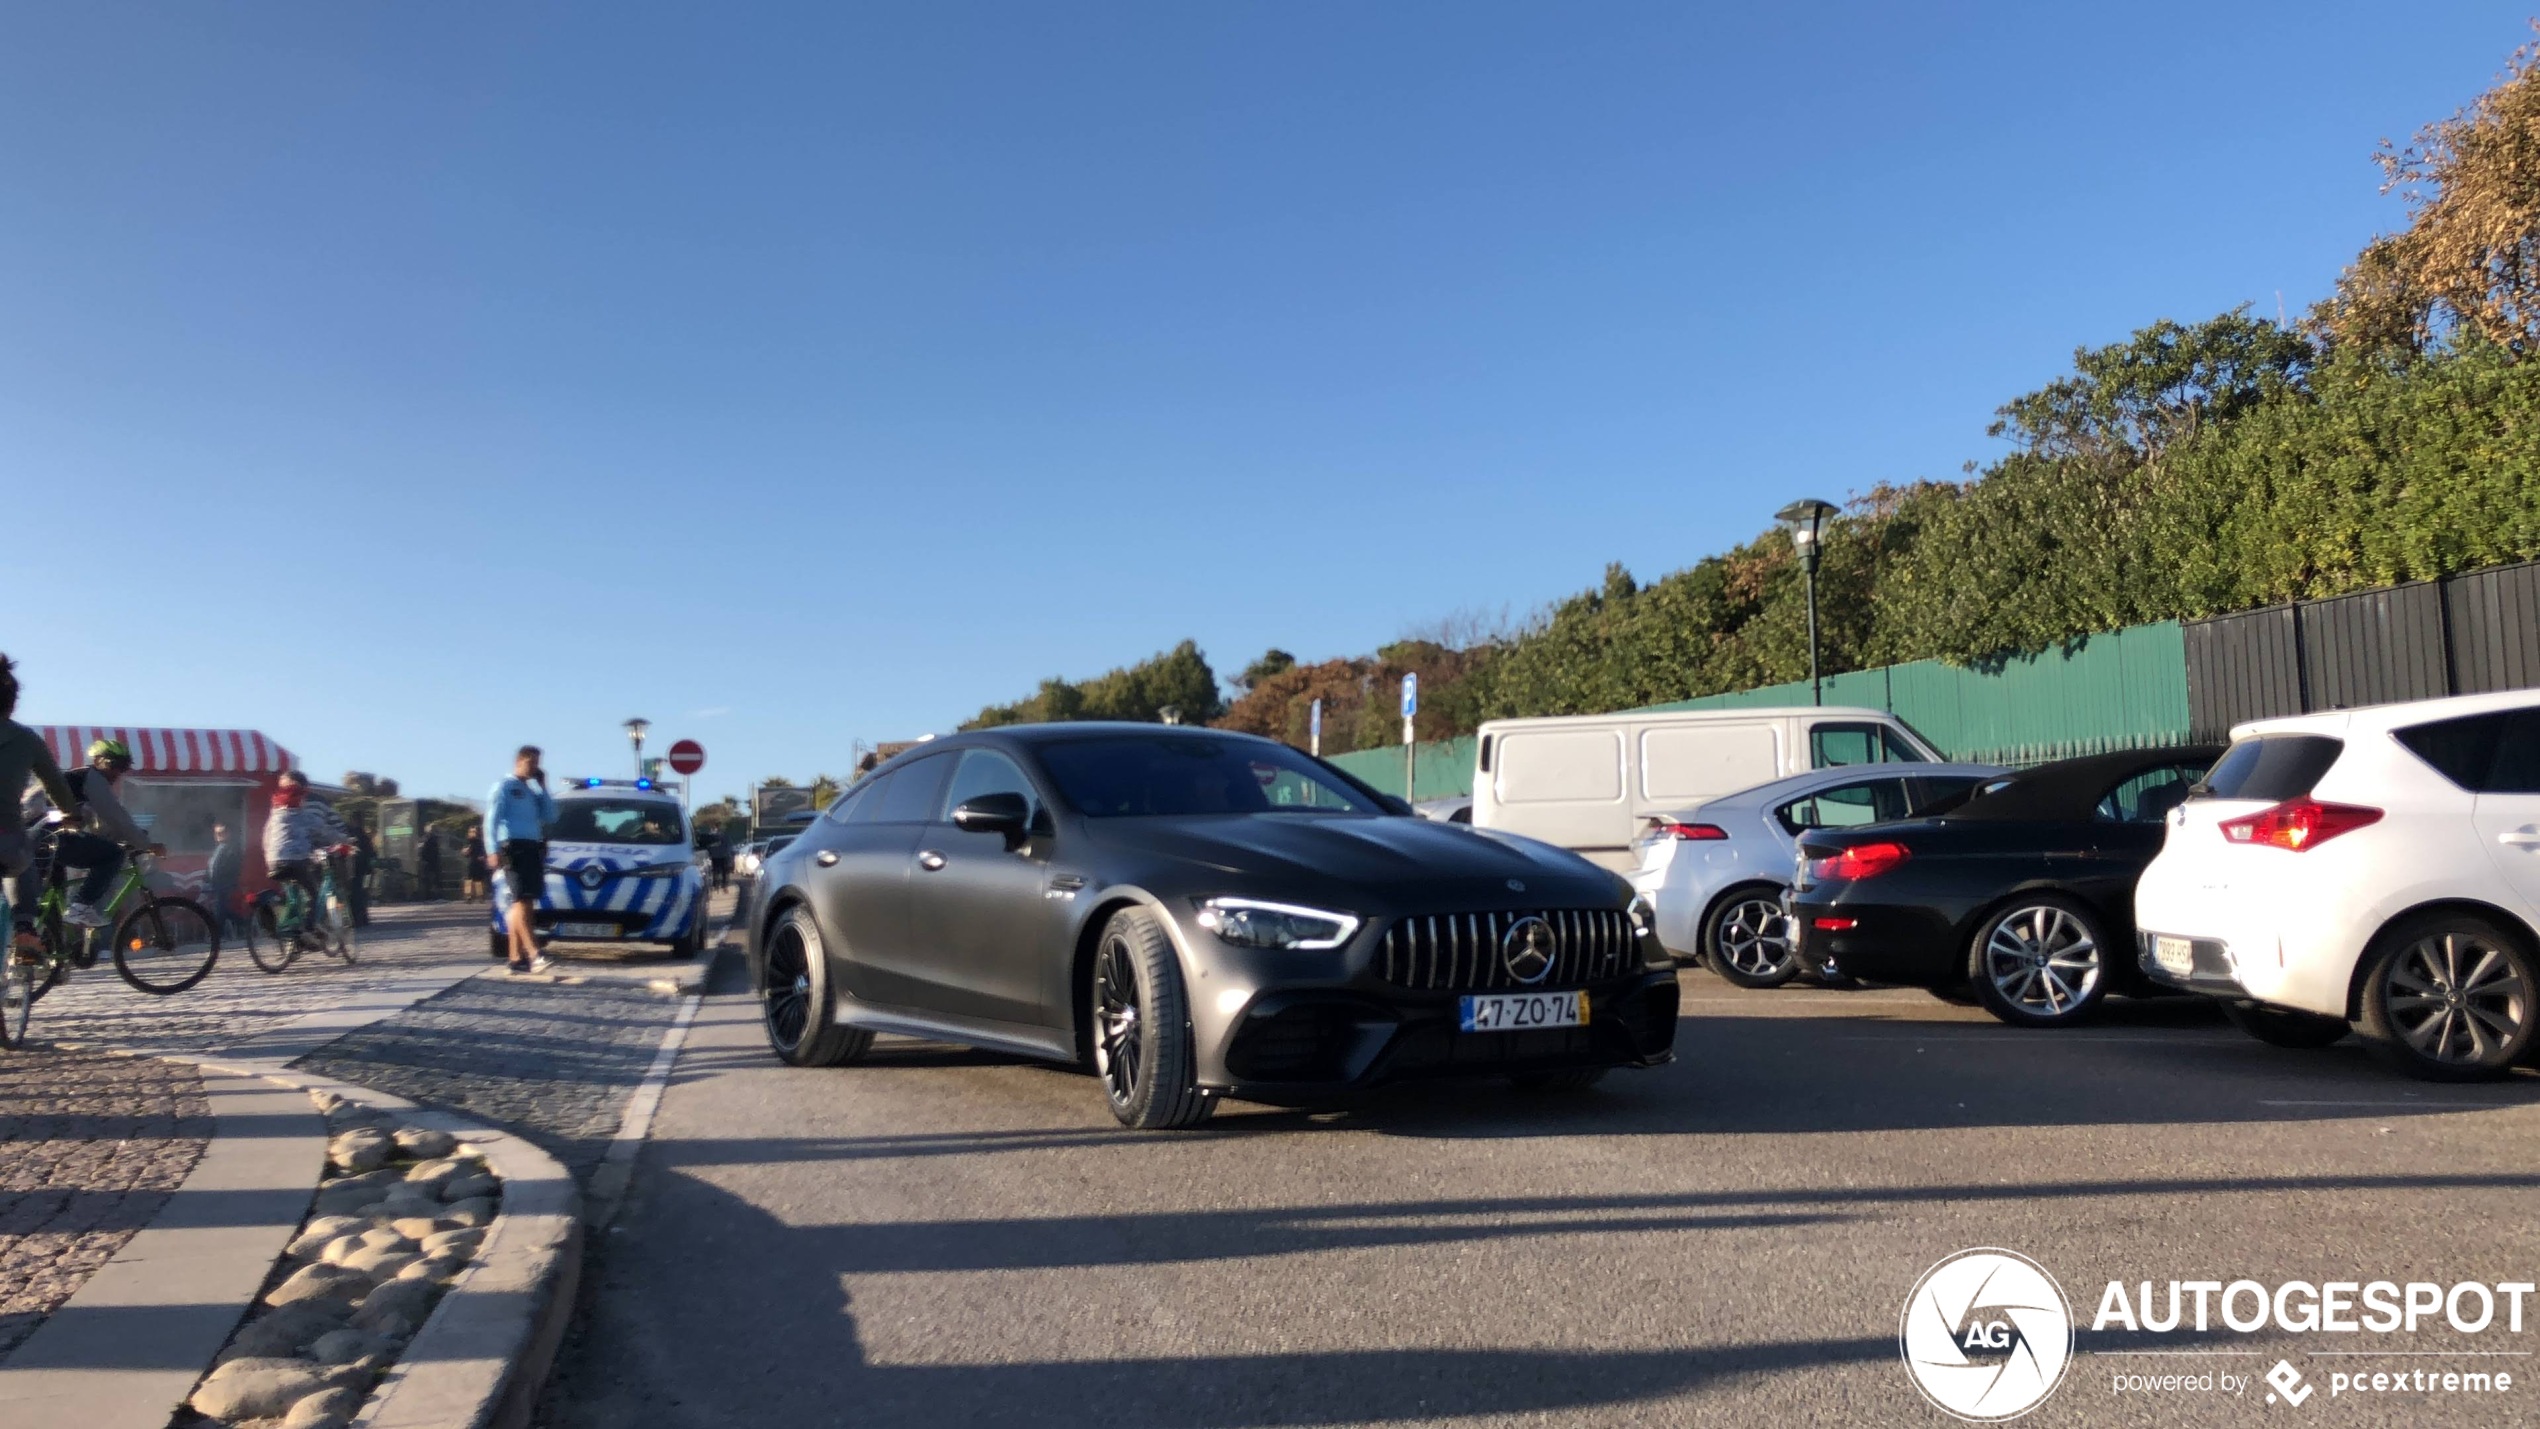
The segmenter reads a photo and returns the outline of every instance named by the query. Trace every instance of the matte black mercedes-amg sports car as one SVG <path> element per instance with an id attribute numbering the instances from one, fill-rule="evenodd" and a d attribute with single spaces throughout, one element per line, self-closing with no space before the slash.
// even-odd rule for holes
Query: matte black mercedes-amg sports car
<path id="1" fill-rule="evenodd" d="M 2136 969 L 2132 904 L 2134 885 L 2163 844 L 2166 816 L 2220 755 L 2220 746 L 2191 746 L 2084 757 L 2036 767 L 1980 784 L 1963 802 L 1920 819 L 1840 830 L 1820 829 L 1802 835 L 1790 907 L 1800 963 L 1814 971 L 1924 987 L 1953 996 L 1965 990 L 2003 1021 L 2026 1026 L 2057 1026 L 2087 1018 L 2112 991 L 2154 991 Z"/>
<path id="2" fill-rule="evenodd" d="M 1402 1076 L 1495 1073 L 1548 1089 L 1583 1088 L 1612 1066 L 1651 1066 L 1670 1059 L 1679 992 L 1670 961 L 1626 882 L 1570 853 L 1524 838 L 1409 817 L 1407 806 L 1290 747 L 1247 735 L 1163 726 L 1077 723 L 978 731 L 929 742 L 888 762 L 849 789 L 767 867 L 746 942 L 772 1048 L 795 1065 L 841 1065 L 864 1056 L 877 1032 L 903 1033 L 1087 1064 L 1100 1075 L 1116 1117 L 1131 1127 L 1183 1127 L 1206 1117 L 1222 1094 L 1292 1104 Z"/>

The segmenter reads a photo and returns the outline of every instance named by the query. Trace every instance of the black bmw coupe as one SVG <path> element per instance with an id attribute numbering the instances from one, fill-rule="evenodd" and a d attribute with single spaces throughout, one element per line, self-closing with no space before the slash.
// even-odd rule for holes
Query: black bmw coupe
<path id="1" fill-rule="evenodd" d="M 2220 756 L 2220 746 L 2186 746 L 2067 759 L 1980 784 L 1963 802 L 1914 821 L 1807 833 L 1800 842 L 1790 908 L 1800 962 L 1812 971 L 1929 988 L 1946 996 L 1971 995 L 1996 1016 L 2017 1026 L 2062 1026 L 2088 1017 L 2112 992 L 2153 991 L 2135 968 L 2132 899 L 2138 877 L 2163 846 L 2166 816 Z"/>
<path id="2" fill-rule="evenodd" d="M 1195 1124 L 1226 1094 L 1289 1104 L 1400 1077 L 1492 1073 L 1545 1089 L 1581 1089 L 1615 1066 L 1647 1067 L 1670 1060 L 1679 992 L 1671 962 L 1627 883 L 1572 853 L 1520 837 L 1425 820 L 1335 768 L 1278 742 L 1223 731 L 1081 722 L 977 731 L 930 742 L 893 759 L 847 790 L 791 845 L 768 860 L 746 941 L 771 1047 L 795 1065 L 840 1065 L 863 1057 L 877 1032 L 905 1033 L 1091 1066 L 1124 1125 L 1157 1128 Z"/>

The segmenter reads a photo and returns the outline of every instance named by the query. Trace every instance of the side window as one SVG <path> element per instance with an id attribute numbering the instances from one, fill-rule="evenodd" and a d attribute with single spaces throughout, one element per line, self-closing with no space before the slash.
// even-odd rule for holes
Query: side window
<path id="1" fill-rule="evenodd" d="M 994 750 L 975 748 L 961 752 L 956 769 L 940 805 L 936 820 L 948 822 L 952 810 L 972 798 L 991 793 L 1014 793 L 1024 797 L 1037 817 L 1042 802 L 1027 778 L 1009 757 Z"/>
<path id="2" fill-rule="evenodd" d="M 1783 806 L 1777 813 L 1784 827 L 1793 834 L 1812 829 L 1852 827 L 1906 818 L 1905 780 L 1888 778 L 1835 786 Z"/>
<path id="3" fill-rule="evenodd" d="M 842 824 L 868 823 L 873 821 L 875 811 L 879 804 L 879 792 L 896 775 L 883 775 L 861 781 L 835 799 L 825 811 L 825 817 Z"/>
<path id="4" fill-rule="evenodd" d="M 1895 728 L 1882 726 L 1881 733 L 1886 762 L 1897 763 L 1912 763 L 1929 762 L 1924 753 L 1919 750 Z"/>
<path id="5" fill-rule="evenodd" d="M 1875 724 L 1827 723 L 1813 726 L 1810 731 L 1811 768 L 1822 769 L 1880 763 L 1886 759 L 1883 729 Z"/>
<path id="6" fill-rule="evenodd" d="M 2205 774 L 2205 768 L 2197 765 L 2165 765 L 2136 775 L 2105 794 L 2093 812 L 2099 821 L 2133 823 L 2157 823 L 2186 799 L 2190 788 Z"/>
<path id="7" fill-rule="evenodd" d="M 881 823 L 924 823 L 932 819 L 936 805 L 936 798 L 952 760 L 939 753 L 924 757 L 892 773 L 889 783 L 867 797 L 875 807 L 870 821 Z"/>
<path id="8" fill-rule="evenodd" d="M 2395 737 L 2409 750 L 2456 785 L 2471 792 L 2505 792 L 2491 783 L 2505 765 L 2521 765 L 2528 785 L 2529 765 L 2535 756 L 2510 750 L 2513 732 L 2528 732 L 2529 711 L 2507 711 L 2456 718 L 2395 730 Z M 2525 721 L 2521 731 L 2513 731 L 2508 728 L 2514 721 Z"/>
<path id="9" fill-rule="evenodd" d="M 2540 709 L 2526 709 L 2514 712 L 2503 733 L 2485 792 L 2508 794 L 2540 794 Z"/>

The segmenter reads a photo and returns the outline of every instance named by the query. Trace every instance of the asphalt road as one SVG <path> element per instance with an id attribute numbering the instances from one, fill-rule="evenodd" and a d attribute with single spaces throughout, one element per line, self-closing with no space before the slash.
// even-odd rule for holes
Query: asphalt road
<path id="1" fill-rule="evenodd" d="M 2539 1302 L 2521 1332 L 2380 1334 L 2094 1334 L 2090 1324 L 2109 1280 L 2540 1280 L 2540 1077 L 2472 1088 L 2429 1087 L 2387 1076 L 2355 1046 L 2293 1054 L 2252 1043 L 2191 1005 L 2122 1004 L 2102 1026 L 2065 1034 L 2019 1032 L 1914 991 L 1742 993 L 1694 973 L 1674 1067 L 1615 1077 L 1580 1098 L 1519 1098 L 1490 1083 L 1398 1088 L 1313 1114 L 1233 1104 L 1195 1134 L 1123 1133 L 1084 1074 L 927 1044 L 884 1041 L 866 1066 L 787 1070 L 766 1054 L 748 999 L 712 1000 L 697 1021 L 618 1227 L 596 1253 L 582 1324 L 561 1362 L 544 1414 L 552 1426 L 1019 1426 L 1949 1424 L 1911 1385 L 1897 1350 L 1901 1309 L 1925 1268 L 1964 1247 L 2006 1246 L 2054 1275 L 2079 1322 L 2080 1353 L 2029 1424 L 2526 1424 L 2540 1419 Z M 2513 1372 L 2507 1393 L 2328 1393 L 2331 1372 L 2429 1368 Z M 2231 1375 L 2249 1388 L 2117 1389 L 2126 1374 Z M 2263 1376 L 2281 1357 L 2311 1389 L 2301 1407 L 2268 1403 Z"/>

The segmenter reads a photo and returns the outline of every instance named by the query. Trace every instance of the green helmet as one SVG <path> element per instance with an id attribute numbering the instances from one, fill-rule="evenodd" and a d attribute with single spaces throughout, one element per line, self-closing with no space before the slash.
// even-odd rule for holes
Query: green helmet
<path id="1" fill-rule="evenodd" d="M 95 764 L 101 761 L 108 761 L 127 768 L 133 763 L 133 757 L 127 744 L 123 740 L 112 738 L 99 738 L 91 743 L 87 751 L 89 762 Z"/>

